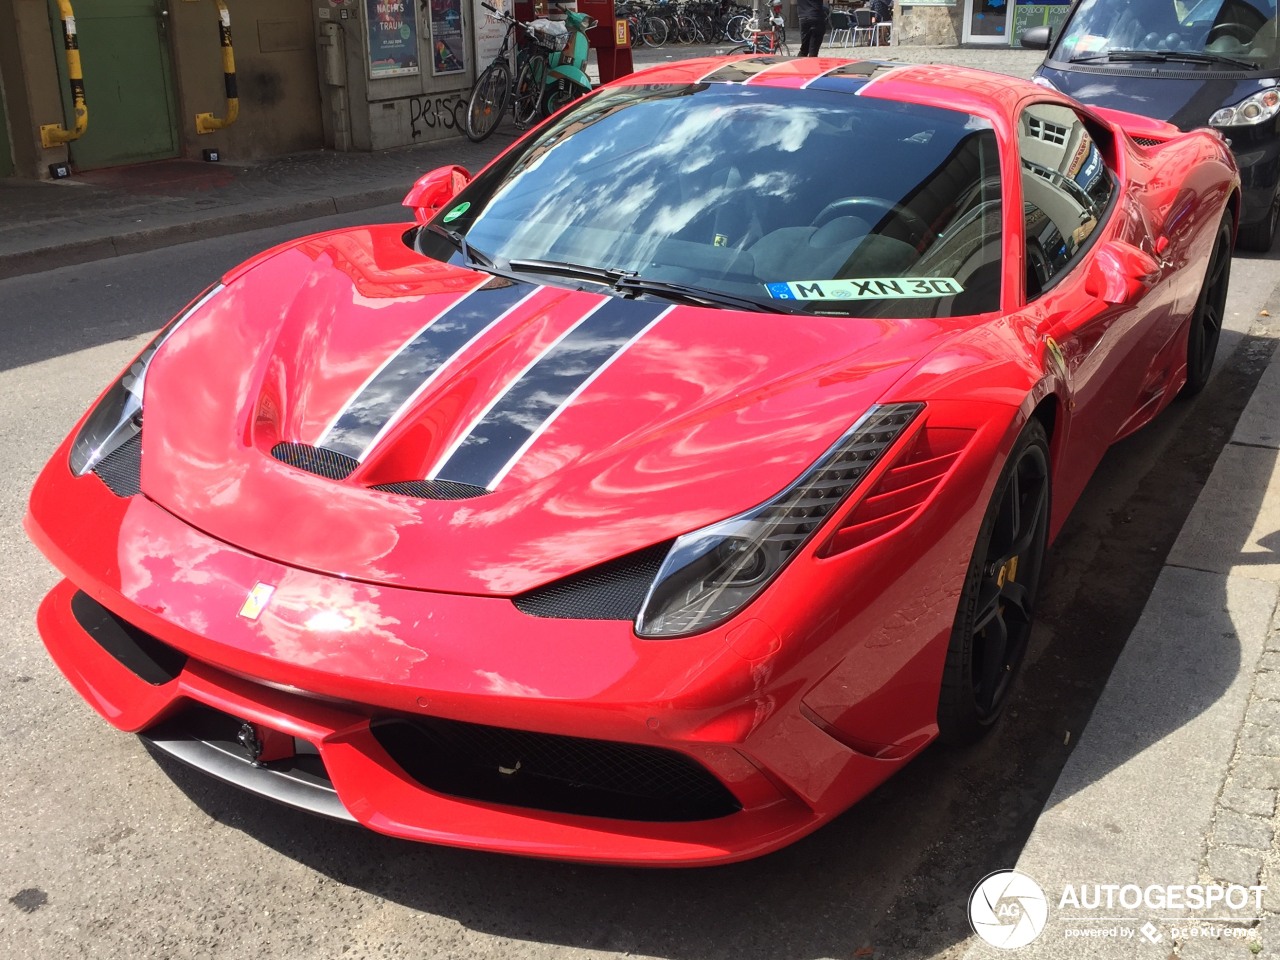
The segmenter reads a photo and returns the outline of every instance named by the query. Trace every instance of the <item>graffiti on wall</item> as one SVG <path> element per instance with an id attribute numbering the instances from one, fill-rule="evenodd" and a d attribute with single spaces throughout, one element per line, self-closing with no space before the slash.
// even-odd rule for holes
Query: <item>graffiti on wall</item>
<path id="1" fill-rule="evenodd" d="M 428 130 L 442 128 L 447 130 L 462 129 L 466 103 L 458 93 L 414 96 L 409 98 L 409 112 L 411 135 L 416 140 Z"/>

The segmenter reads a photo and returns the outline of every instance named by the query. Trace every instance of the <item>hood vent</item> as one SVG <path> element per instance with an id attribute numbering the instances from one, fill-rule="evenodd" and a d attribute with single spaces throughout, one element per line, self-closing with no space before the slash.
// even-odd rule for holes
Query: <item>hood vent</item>
<path id="1" fill-rule="evenodd" d="M 359 461 L 351 457 L 322 448 L 304 444 L 280 442 L 271 449 L 271 455 L 280 461 L 316 475 L 336 480 L 343 480 L 359 465 Z"/>
<path id="2" fill-rule="evenodd" d="M 461 500 L 487 495 L 490 491 L 483 487 L 470 484 L 443 480 L 417 480 L 376 485 L 372 489 L 414 498 L 441 500 Z"/>

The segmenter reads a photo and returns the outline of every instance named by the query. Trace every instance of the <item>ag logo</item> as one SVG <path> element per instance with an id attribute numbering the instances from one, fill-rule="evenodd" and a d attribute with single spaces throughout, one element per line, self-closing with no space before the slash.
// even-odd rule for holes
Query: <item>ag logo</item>
<path id="1" fill-rule="evenodd" d="M 969 900 L 969 916 L 972 929 L 986 943 L 1002 949 L 1013 949 L 1027 945 L 1036 939 L 1044 929 L 1048 915 L 1048 904 L 1044 892 L 1036 882 L 1026 875 L 1013 870 L 1003 870 L 987 875 L 974 889 Z"/>
<path id="2" fill-rule="evenodd" d="M 274 592 L 275 586 L 258 581 L 248 595 L 239 611 L 239 616 L 252 620 L 257 620 Z"/>

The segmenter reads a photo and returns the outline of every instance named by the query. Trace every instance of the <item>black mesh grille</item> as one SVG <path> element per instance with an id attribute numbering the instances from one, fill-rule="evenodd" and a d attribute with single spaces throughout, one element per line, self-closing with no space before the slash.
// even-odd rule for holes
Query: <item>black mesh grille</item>
<path id="1" fill-rule="evenodd" d="M 629 820 L 669 822 L 706 820 L 736 812 L 741 806 L 725 786 L 702 766 L 684 754 L 656 747 L 522 731 L 434 718 L 377 722 L 372 729 L 379 743 L 405 772 L 430 790 L 465 798 L 565 813 Z"/>
<path id="2" fill-rule="evenodd" d="M 520 595 L 513 600 L 518 609 L 529 615 L 550 618 L 610 620 L 634 620 L 638 615 L 646 595 L 670 547 L 668 542 L 625 556 Z"/>
<path id="3" fill-rule="evenodd" d="M 336 480 L 343 480 L 359 465 L 359 461 L 351 457 L 322 448 L 304 444 L 282 442 L 275 445 L 271 451 L 272 456 L 285 463 L 314 474 Z"/>
<path id="4" fill-rule="evenodd" d="M 1155 146 L 1167 142 L 1166 140 L 1155 138 L 1140 136 L 1135 136 L 1133 139 L 1135 143 L 1144 146 Z"/>
<path id="5" fill-rule="evenodd" d="M 141 455 L 142 441 L 140 431 L 103 459 L 93 468 L 93 472 L 103 481 L 114 494 L 121 497 L 131 497 L 140 493 Z"/>
<path id="6" fill-rule="evenodd" d="M 417 480 L 376 485 L 372 489 L 414 498 L 441 500 L 461 500 L 485 495 L 490 492 L 486 488 L 470 484 L 441 480 Z"/>

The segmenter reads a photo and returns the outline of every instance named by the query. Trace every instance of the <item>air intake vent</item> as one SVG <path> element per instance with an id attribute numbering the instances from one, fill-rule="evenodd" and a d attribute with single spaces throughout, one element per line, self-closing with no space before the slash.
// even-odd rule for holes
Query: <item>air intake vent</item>
<path id="1" fill-rule="evenodd" d="M 80 627 L 105 651 L 134 674 L 150 685 L 159 686 L 172 681 L 182 672 L 187 661 L 186 655 L 166 644 L 116 615 L 83 592 L 77 592 L 71 599 L 72 613 Z"/>
<path id="2" fill-rule="evenodd" d="M 490 492 L 486 488 L 470 484 L 441 480 L 417 480 L 376 485 L 372 489 L 408 497 L 436 500 L 464 500 L 485 495 Z"/>
<path id="3" fill-rule="evenodd" d="M 475 800 L 550 811 L 623 820 L 669 822 L 706 820 L 737 812 L 741 805 L 723 784 L 689 755 L 652 746 L 538 733 L 421 716 L 415 719 L 375 722 L 370 729 L 382 747 L 408 775 L 430 790 Z"/>
<path id="4" fill-rule="evenodd" d="M 520 595 L 513 601 L 519 610 L 534 617 L 630 621 L 635 619 L 670 547 L 669 541 L 605 563 Z"/>
<path id="5" fill-rule="evenodd" d="M 114 494 L 120 497 L 131 497 L 140 493 L 141 458 L 142 440 L 139 432 L 101 460 L 92 470 Z"/>
<path id="6" fill-rule="evenodd" d="M 314 474 L 336 480 L 343 480 L 359 465 L 359 461 L 348 456 L 325 449 L 305 444 L 289 443 L 282 442 L 275 445 L 271 451 L 272 456 L 285 463 Z"/>
<path id="7" fill-rule="evenodd" d="M 1167 140 L 1143 136 L 1135 136 L 1131 139 L 1136 143 L 1143 146 L 1155 146 L 1167 142 Z"/>

